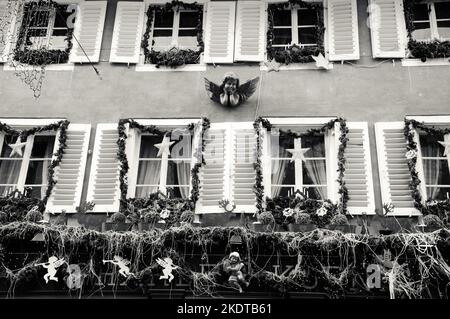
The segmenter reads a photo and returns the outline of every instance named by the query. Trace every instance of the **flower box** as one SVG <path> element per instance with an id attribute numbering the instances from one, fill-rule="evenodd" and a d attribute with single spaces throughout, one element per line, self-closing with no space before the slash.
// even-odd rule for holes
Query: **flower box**
<path id="1" fill-rule="evenodd" d="M 102 231 L 112 231 L 123 232 L 131 230 L 132 226 L 132 224 L 130 223 L 118 223 L 104 222 L 102 225 Z"/>
<path id="2" fill-rule="evenodd" d="M 355 233 L 356 226 L 354 225 L 330 225 L 329 224 L 328 229 L 336 231 L 339 231 L 345 233 Z"/>
<path id="3" fill-rule="evenodd" d="M 313 230 L 316 229 L 316 225 L 312 224 L 288 224 L 288 230 L 291 232 L 308 232 Z"/>
<path id="4" fill-rule="evenodd" d="M 163 221 L 159 221 L 161 222 L 152 223 L 144 222 L 140 222 L 138 225 L 138 230 L 141 231 L 146 231 L 151 230 L 157 228 L 157 229 L 161 229 L 163 230 L 167 228 L 167 224 Z"/>
<path id="5" fill-rule="evenodd" d="M 253 227 L 253 230 L 257 232 L 274 232 L 276 228 L 276 225 L 272 224 L 263 224 L 260 222 L 254 222 L 252 223 Z"/>

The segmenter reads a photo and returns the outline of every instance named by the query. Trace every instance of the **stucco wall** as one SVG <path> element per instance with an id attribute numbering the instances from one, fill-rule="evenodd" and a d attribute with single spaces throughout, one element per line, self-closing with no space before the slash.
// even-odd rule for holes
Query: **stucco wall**
<path id="1" fill-rule="evenodd" d="M 258 65 L 209 66 L 206 72 L 136 72 L 133 66 L 112 65 L 107 62 L 109 56 L 116 0 L 109 1 L 101 57 L 102 62 L 98 64 L 102 79 L 98 78 L 90 65 L 76 65 L 74 71 L 47 71 L 41 97 L 35 100 L 31 91 L 15 76 L 14 72 L 0 70 L 0 117 L 65 117 L 74 123 L 91 123 L 93 127 L 90 148 L 92 149 L 96 122 L 115 122 L 122 117 L 208 117 L 213 121 L 253 121 L 256 116 L 341 116 L 350 121 L 367 121 L 369 125 L 376 202 L 379 208 L 381 203 L 373 124 L 378 121 L 400 121 L 407 114 L 450 114 L 449 66 L 429 67 L 403 67 L 399 61 L 375 61 L 371 57 L 370 31 L 366 24 L 367 14 L 367 0 L 358 0 L 359 28 L 361 59 L 352 65 L 335 63 L 332 71 L 306 70 L 271 72 L 261 72 Z M 261 87 L 247 103 L 235 109 L 227 109 L 211 102 L 205 93 L 203 76 L 219 83 L 224 73 L 232 70 L 244 80 L 257 76 L 261 78 Z M 90 157 L 84 183 L 88 182 Z"/>

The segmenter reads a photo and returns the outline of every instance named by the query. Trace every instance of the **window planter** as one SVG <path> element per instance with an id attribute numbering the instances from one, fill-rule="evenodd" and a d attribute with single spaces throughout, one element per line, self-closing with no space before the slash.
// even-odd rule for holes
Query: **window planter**
<path id="1" fill-rule="evenodd" d="M 102 231 L 114 231 L 123 232 L 131 230 L 132 226 L 132 224 L 130 223 L 118 223 L 104 222 L 102 225 Z"/>
<path id="2" fill-rule="evenodd" d="M 356 226 L 354 225 L 330 225 L 329 224 L 328 229 L 336 231 L 339 231 L 345 233 L 355 233 Z"/>
<path id="3" fill-rule="evenodd" d="M 313 230 L 316 229 L 316 225 L 314 224 L 288 224 L 288 230 L 291 232 L 308 232 Z"/>
<path id="4" fill-rule="evenodd" d="M 252 227 L 253 225 L 253 230 L 257 232 L 274 232 L 276 227 L 276 225 L 274 224 L 263 224 L 260 222 L 253 222 Z"/>

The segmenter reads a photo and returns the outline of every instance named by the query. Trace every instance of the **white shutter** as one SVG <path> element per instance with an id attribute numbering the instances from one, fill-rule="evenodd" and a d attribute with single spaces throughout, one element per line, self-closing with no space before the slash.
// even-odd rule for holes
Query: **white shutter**
<path id="1" fill-rule="evenodd" d="M 359 41 L 358 30 L 357 7 L 356 0 L 328 0 L 328 23 L 329 55 L 329 61 L 351 60 L 355 60 L 359 59 Z"/>
<path id="2" fill-rule="evenodd" d="M 236 30 L 235 47 L 235 60 L 242 61 L 263 61 L 265 54 L 265 34 L 266 32 L 265 27 L 267 18 L 266 15 L 266 3 L 263 1 L 238 1 L 237 4 Z"/>
<path id="3" fill-rule="evenodd" d="M 5 52 L 7 39 L 8 37 L 6 30 L 1 30 L 0 33 L 0 62 L 6 62 L 7 60 L 7 53 Z M 3 22 L 1 26 L 3 27 L 3 24 L 9 25 L 8 24 L 4 22 L 7 14 L 8 13 L 7 2 L 5 1 L 0 0 L 0 21 L 2 21 Z"/>
<path id="4" fill-rule="evenodd" d="M 409 187 L 409 183 L 411 178 L 406 156 L 406 140 L 404 134 L 404 122 L 380 122 L 375 124 L 376 140 L 382 200 L 383 204 L 387 204 L 391 203 L 395 206 L 393 214 L 398 215 L 415 215 L 420 213 L 414 208 L 414 204 Z"/>
<path id="5" fill-rule="evenodd" d="M 119 172 L 120 172 L 119 162 L 117 158 L 118 147 L 117 143 L 118 137 L 118 124 L 98 124 L 95 139 L 88 191 L 87 200 L 95 203 L 94 212 L 118 212 L 120 201 Z"/>
<path id="6" fill-rule="evenodd" d="M 76 207 L 80 205 L 80 201 L 82 192 L 89 144 L 91 125 L 87 124 L 69 124 L 67 131 L 67 146 L 60 164 L 55 170 L 55 177 L 56 183 L 48 200 L 46 210 L 52 213 L 56 213 L 65 210 L 70 213 L 76 212 Z"/>
<path id="7" fill-rule="evenodd" d="M 208 2 L 206 18 L 205 39 L 205 44 L 204 63 L 233 63 L 234 43 L 235 17 L 236 3 L 231 1 L 224 1 L 218 2 Z"/>
<path id="8" fill-rule="evenodd" d="M 375 214 L 375 208 L 374 193 L 372 176 L 371 159 L 369 137 L 367 122 L 348 122 L 347 126 L 349 130 L 347 146 L 345 150 L 346 168 L 344 175 L 344 179 L 348 190 L 349 200 L 347 204 L 348 210 L 351 214 L 360 214 L 364 212 L 368 214 Z"/>
<path id="9" fill-rule="evenodd" d="M 114 27 L 110 58 L 110 62 L 119 63 L 138 63 L 139 61 L 141 43 L 144 24 L 145 8 L 145 2 L 129 2 L 121 1 L 117 3 L 117 8 Z"/>
<path id="10" fill-rule="evenodd" d="M 223 209 L 219 207 L 219 201 L 228 197 L 228 181 L 229 161 L 227 161 L 227 141 L 229 138 L 229 132 L 227 124 L 215 123 L 214 122 L 204 136 L 206 144 L 205 143 L 204 157 L 206 164 L 202 165 L 199 175 L 200 183 L 200 190 L 199 199 L 196 205 L 196 213 L 214 213 L 223 212 Z"/>
<path id="11" fill-rule="evenodd" d="M 15 14 L 11 15 L 13 13 L 17 11 L 20 3 L 11 2 L 4 0 L 0 0 L 0 28 L 4 28 L 0 32 L 0 63 L 4 63 L 8 61 L 8 58 L 11 50 L 11 46 L 14 40 L 13 37 L 14 29 L 15 31 L 16 18 Z"/>
<path id="12" fill-rule="evenodd" d="M 102 38 L 106 13 L 107 1 L 86 1 L 79 4 L 75 24 L 74 35 L 77 40 L 73 41 L 73 47 L 71 52 L 70 61 L 74 63 L 95 62 L 99 62 Z M 82 46 L 78 45 L 78 41 Z"/>
<path id="13" fill-rule="evenodd" d="M 231 128 L 232 144 L 232 151 L 230 187 L 230 198 L 236 205 L 236 211 L 241 212 L 252 213 L 256 212 L 256 196 L 253 189 L 255 183 L 256 173 L 254 168 L 254 164 L 256 161 L 256 139 L 255 132 L 251 123 L 233 123 Z"/>
<path id="14" fill-rule="evenodd" d="M 403 0 L 370 0 L 369 12 L 370 16 L 370 24 L 372 44 L 373 58 L 405 58 L 406 40 L 406 28 L 403 7 Z"/>

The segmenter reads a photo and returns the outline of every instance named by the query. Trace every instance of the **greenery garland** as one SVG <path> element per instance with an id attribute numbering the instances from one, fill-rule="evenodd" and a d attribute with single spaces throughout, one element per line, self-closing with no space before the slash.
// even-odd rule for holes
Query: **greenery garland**
<path id="1" fill-rule="evenodd" d="M 417 41 L 413 39 L 412 34 L 415 29 L 414 24 L 414 5 L 421 3 L 425 3 L 421 0 L 404 0 L 404 11 L 407 33 L 409 39 L 408 44 L 408 50 L 412 57 L 421 59 L 423 63 L 428 58 L 446 58 L 450 57 L 450 41 L 442 41 L 438 40 L 428 41 Z"/>
<path id="2" fill-rule="evenodd" d="M 155 125 L 143 125 L 132 119 L 120 119 L 118 125 L 118 138 L 117 142 L 118 148 L 117 157 L 119 161 L 120 165 L 119 184 L 120 182 L 121 204 L 121 211 L 126 211 L 127 205 L 128 181 L 128 177 L 129 165 L 126 153 L 127 127 L 131 129 L 137 129 L 142 133 L 150 133 L 161 137 L 166 136 L 171 136 L 172 131 L 166 131 L 158 129 Z M 191 171 L 192 179 L 192 183 L 191 200 L 196 200 L 198 197 L 199 189 L 199 180 L 198 175 L 201 164 L 204 163 L 203 154 L 205 146 L 205 141 L 203 137 L 210 125 L 210 120 L 203 116 L 202 120 L 201 159 L 202 157 L 201 163 L 197 163 Z M 195 123 L 189 123 L 186 128 L 192 132 L 195 128 Z"/>
<path id="3" fill-rule="evenodd" d="M 47 49 L 46 48 L 29 50 L 27 46 L 30 41 L 30 34 L 27 33 L 28 27 L 23 19 L 23 21 L 19 33 L 14 53 L 14 60 L 24 64 L 42 66 L 53 64 L 68 63 L 70 52 L 73 46 L 72 41 L 73 33 L 74 29 L 68 27 L 68 32 L 65 41 L 67 42 L 67 46 L 65 50 Z M 67 11 L 68 5 L 59 4 L 52 0 L 40 0 L 36 2 L 28 2 L 24 4 L 23 16 L 27 17 L 29 12 L 31 12 L 35 9 L 45 7 L 51 9 L 55 9 L 56 14 L 60 14 Z"/>
<path id="4" fill-rule="evenodd" d="M 268 20 L 267 43 L 267 53 L 270 60 L 274 59 L 276 62 L 288 65 L 292 63 L 305 63 L 314 62 L 312 55 L 316 56 L 320 53 L 325 54 L 324 49 L 323 39 L 325 28 L 323 18 L 323 6 L 322 2 L 317 3 L 313 2 L 312 3 L 299 0 L 290 0 L 282 3 L 270 3 L 268 6 Z M 315 39 L 317 46 L 311 47 L 305 47 L 294 44 L 285 48 L 281 47 L 273 47 L 274 33 L 274 12 L 278 10 L 284 10 L 295 6 L 299 6 L 302 8 L 315 9 L 317 17 L 318 24 L 316 28 Z"/>
<path id="5" fill-rule="evenodd" d="M 414 203 L 415 208 L 419 210 L 424 215 L 433 214 L 438 216 L 443 220 L 447 220 L 447 212 L 450 212 L 450 200 L 435 201 L 435 200 L 428 199 L 424 202 L 422 195 L 419 189 L 419 186 L 422 182 L 419 177 L 416 167 L 418 159 L 417 155 L 418 153 L 418 146 L 415 140 L 415 131 L 416 129 L 424 131 L 427 135 L 439 138 L 447 134 L 450 134 L 450 128 L 437 128 L 433 126 L 428 126 L 422 123 L 412 119 L 405 119 L 404 134 L 407 142 L 406 146 L 408 166 L 411 176 L 409 186 Z"/>
<path id="6" fill-rule="evenodd" d="M 344 177 L 345 173 L 345 165 L 346 161 L 345 156 L 345 151 L 348 140 L 348 130 L 345 119 L 339 118 L 330 121 L 319 128 L 313 128 L 304 133 L 293 132 L 290 130 L 279 130 L 281 136 L 290 136 L 294 138 L 313 136 L 323 133 L 334 128 L 335 123 L 340 123 L 340 135 L 339 139 L 340 143 L 337 156 L 338 158 L 338 176 L 337 180 L 339 187 L 340 200 L 338 205 L 340 213 L 347 213 L 347 203 L 349 198 L 348 194 L 348 190 L 346 186 Z M 254 190 L 257 200 L 257 211 L 259 214 L 263 212 L 264 193 L 263 178 L 263 169 L 261 160 L 262 154 L 262 138 L 261 129 L 263 128 L 269 131 L 274 127 L 267 119 L 260 117 L 254 122 L 253 126 L 255 130 L 257 141 L 257 158 L 254 167 L 256 172 L 256 176 Z"/>
<path id="7" fill-rule="evenodd" d="M 25 142 L 28 136 L 38 133 L 46 131 L 59 131 L 58 138 L 58 144 L 59 146 L 56 152 L 53 155 L 56 157 L 50 163 L 48 168 L 47 183 L 46 195 L 42 201 L 44 205 L 40 205 L 42 210 L 43 210 L 47 201 L 51 194 L 54 187 L 57 182 L 54 178 L 54 174 L 55 170 L 60 164 L 62 160 L 65 150 L 67 146 L 67 129 L 70 123 L 68 120 L 63 120 L 44 126 L 39 126 L 24 130 L 17 130 L 8 125 L 4 123 L 0 122 L 0 132 L 3 132 L 8 135 L 17 136 L 18 140 Z"/>
<path id="8" fill-rule="evenodd" d="M 203 6 L 196 3 L 186 3 L 176 0 L 171 1 L 163 5 L 149 5 L 147 12 L 147 19 L 146 28 L 141 45 L 144 51 L 145 63 L 155 64 L 158 69 L 161 66 L 167 66 L 173 68 L 187 64 L 198 64 L 201 54 L 204 50 L 203 33 Z M 197 36 L 198 50 L 184 49 L 173 48 L 167 51 L 155 51 L 153 48 L 149 49 L 149 40 L 153 24 L 153 19 L 155 14 L 162 14 L 168 12 L 177 11 L 180 9 L 196 10 L 198 13 Z"/>

